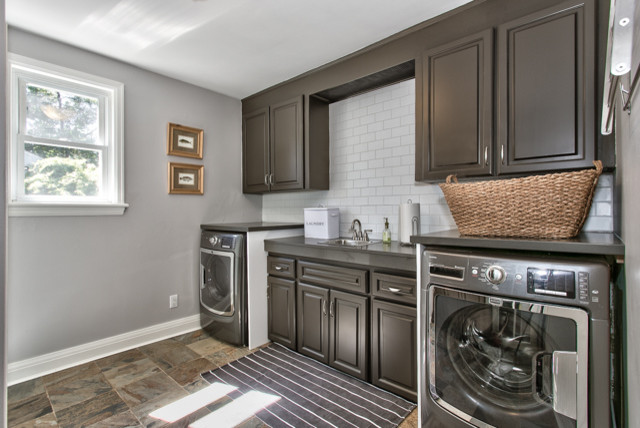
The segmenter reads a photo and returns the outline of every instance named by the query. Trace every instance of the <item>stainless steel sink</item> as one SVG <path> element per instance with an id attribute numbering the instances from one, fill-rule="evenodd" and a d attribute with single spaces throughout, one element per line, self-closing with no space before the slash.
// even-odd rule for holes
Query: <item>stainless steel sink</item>
<path id="1" fill-rule="evenodd" d="M 339 238 L 335 239 L 323 241 L 319 241 L 318 244 L 330 245 L 339 246 L 349 246 L 354 247 L 365 246 L 381 242 L 380 240 L 357 240 L 345 238 Z"/>

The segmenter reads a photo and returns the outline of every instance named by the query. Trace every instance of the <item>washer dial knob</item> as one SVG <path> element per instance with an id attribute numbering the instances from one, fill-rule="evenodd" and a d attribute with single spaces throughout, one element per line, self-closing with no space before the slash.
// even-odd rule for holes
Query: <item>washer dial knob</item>
<path id="1" fill-rule="evenodd" d="M 219 240 L 218 236 L 214 236 L 210 238 L 209 237 L 209 241 L 213 247 L 214 246 L 219 242 Z"/>
<path id="2" fill-rule="evenodd" d="M 498 285 L 504 282 L 506 278 L 507 274 L 503 268 L 499 266 L 494 265 L 487 268 L 485 275 L 487 279 L 491 284 Z"/>

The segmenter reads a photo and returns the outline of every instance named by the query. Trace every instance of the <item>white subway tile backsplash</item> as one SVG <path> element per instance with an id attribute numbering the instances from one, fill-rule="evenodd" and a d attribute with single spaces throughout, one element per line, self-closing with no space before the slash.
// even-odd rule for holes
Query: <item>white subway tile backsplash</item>
<path id="1" fill-rule="evenodd" d="M 379 103 L 381 104 L 374 104 L 367 107 L 367 114 L 370 115 L 378 113 L 383 111 L 383 104 Z"/>
<path id="2" fill-rule="evenodd" d="M 612 204 L 610 203 L 602 202 L 598 202 L 594 205 L 596 205 L 596 210 L 595 215 L 598 216 L 611 216 L 612 214 Z"/>
<path id="3" fill-rule="evenodd" d="M 397 137 L 401 136 L 410 135 L 412 132 L 412 127 L 408 125 L 403 125 L 405 126 L 399 126 L 392 129 L 392 136 Z"/>
<path id="4" fill-rule="evenodd" d="M 368 125 L 368 132 L 376 133 L 382 130 L 383 128 L 383 123 L 381 122 L 375 122 Z M 334 134 L 333 133 L 332 130 L 330 135 Z"/>
<path id="5" fill-rule="evenodd" d="M 613 187 L 613 176 L 610 174 L 604 174 L 599 177 L 599 184 L 603 187 Z"/>
<path id="6" fill-rule="evenodd" d="M 383 179 L 384 186 L 396 186 L 401 184 L 400 178 L 395 176 L 385 176 Z"/>
<path id="7" fill-rule="evenodd" d="M 388 129 L 384 129 L 377 132 L 376 133 L 375 138 L 378 140 L 384 140 L 392 137 L 395 130 L 395 128 L 392 128 Z"/>
<path id="8" fill-rule="evenodd" d="M 387 169 L 393 167 L 395 167 L 401 165 L 401 163 L 402 159 L 398 157 L 387 157 L 384 161 L 384 167 Z"/>
<path id="9" fill-rule="evenodd" d="M 356 136 L 360 136 L 364 135 L 368 133 L 368 127 L 365 123 L 365 125 L 361 125 L 354 128 L 353 131 L 353 135 Z"/>
<path id="10" fill-rule="evenodd" d="M 402 126 L 401 120 L 400 116 L 396 118 L 390 119 L 384 121 L 383 123 L 384 129 L 390 129 L 397 128 L 401 126 Z"/>
<path id="11" fill-rule="evenodd" d="M 400 99 L 396 98 L 393 98 L 388 101 L 384 102 L 384 107 L 383 105 L 384 110 L 394 111 L 394 112 L 401 108 L 402 108 Z"/>
<path id="12" fill-rule="evenodd" d="M 329 109 L 330 127 L 330 190 L 315 192 L 283 193 L 267 194 L 263 196 L 263 221 L 303 222 L 303 208 L 321 205 L 339 207 L 341 216 L 340 227 L 340 236 L 349 236 L 348 229 L 353 219 L 359 217 L 364 228 L 373 229 L 372 237 L 380 240 L 384 226 L 384 217 L 389 217 L 392 239 L 398 240 L 398 222 L 399 204 L 410 200 L 421 203 L 421 233 L 425 233 L 455 228 L 455 224 L 443 195 L 437 184 L 416 182 L 414 177 L 415 167 L 415 80 L 409 80 L 332 104 Z M 584 227 L 584 231 L 602 231 L 609 232 L 613 230 L 612 207 L 613 183 L 612 174 L 604 174 L 600 178 L 589 216 Z"/>
<path id="13" fill-rule="evenodd" d="M 394 85 L 382 89 L 391 89 L 392 97 L 394 99 L 401 99 L 409 94 L 411 97 L 415 97 L 415 80 L 409 80 L 409 81 L 401 83 Z"/>
<path id="14" fill-rule="evenodd" d="M 377 173 L 379 173 L 381 169 L 384 165 L 384 159 L 376 158 L 368 161 L 368 167 L 376 170 L 376 176 L 381 176 Z"/>
<path id="15" fill-rule="evenodd" d="M 604 187 L 603 188 L 602 183 L 599 179 L 599 184 L 600 184 L 596 189 L 593 199 L 595 201 L 612 201 L 612 193 L 613 189 L 610 187 Z"/>
<path id="16" fill-rule="evenodd" d="M 588 217 L 583 227 L 583 231 L 613 231 L 613 221 L 612 217 L 604 217 L 592 216 Z"/>
<path id="17" fill-rule="evenodd" d="M 385 122 L 392 119 L 392 110 L 384 110 L 380 112 L 375 114 L 374 119 L 375 121 L 380 122 L 380 121 Z M 386 122 L 383 126 L 387 127 Z"/>
<path id="18" fill-rule="evenodd" d="M 361 96 L 348 99 L 349 102 L 344 103 L 346 104 L 355 103 L 359 109 L 360 108 L 367 107 L 372 105 L 375 103 L 375 99 L 374 95 L 370 92 L 369 93 L 363 94 Z"/>

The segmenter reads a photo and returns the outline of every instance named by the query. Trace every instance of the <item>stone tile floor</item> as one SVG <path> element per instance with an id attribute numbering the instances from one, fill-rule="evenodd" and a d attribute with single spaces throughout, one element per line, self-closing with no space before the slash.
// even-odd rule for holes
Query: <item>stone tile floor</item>
<path id="1" fill-rule="evenodd" d="M 149 413 L 178 399 L 202 389 L 208 384 L 200 378 L 200 373 L 216 368 L 251 353 L 247 348 L 240 348 L 218 341 L 200 330 L 130 350 L 15 385 L 8 388 L 8 427 L 39 427 L 50 426 L 73 427 L 158 427 L 162 426 L 183 427 L 225 404 L 228 399 L 222 399 L 173 424 L 168 424 L 149 417 Z M 417 411 L 414 410 L 399 427 L 404 428 L 417 428 Z M 251 417 L 238 427 L 247 428 L 267 427 L 257 417 Z"/>

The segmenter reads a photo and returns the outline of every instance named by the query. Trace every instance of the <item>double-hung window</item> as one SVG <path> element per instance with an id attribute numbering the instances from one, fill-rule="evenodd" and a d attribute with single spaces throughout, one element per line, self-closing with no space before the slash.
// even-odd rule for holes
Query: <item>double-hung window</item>
<path id="1" fill-rule="evenodd" d="M 122 215 L 126 206 L 124 202 L 123 127 L 123 84 L 110 80 L 31 59 L 10 54 L 10 152 L 9 161 L 10 197 L 8 207 L 10 216 L 77 215 Z"/>

